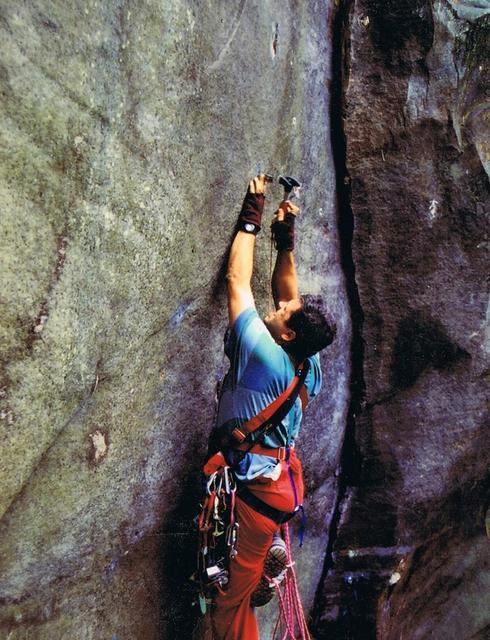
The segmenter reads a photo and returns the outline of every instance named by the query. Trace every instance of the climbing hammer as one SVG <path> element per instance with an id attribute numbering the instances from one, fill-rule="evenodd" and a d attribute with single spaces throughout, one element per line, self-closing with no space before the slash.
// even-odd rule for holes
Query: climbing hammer
<path id="1" fill-rule="evenodd" d="M 287 200 L 291 199 L 296 193 L 296 192 L 301 186 L 300 182 L 293 177 L 289 176 L 279 176 L 278 181 L 284 188 L 284 199 Z"/>

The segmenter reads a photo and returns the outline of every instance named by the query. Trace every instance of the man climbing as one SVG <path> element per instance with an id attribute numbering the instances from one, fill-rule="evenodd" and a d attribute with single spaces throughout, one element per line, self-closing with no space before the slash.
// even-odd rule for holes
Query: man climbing
<path id="1" fill-rule="evenodd" d="M 235 512 L 239 527 L 237 555 L 230 560 L 228 584 L 226 590 L 215 598 L 212 609 L 213 630 L 216 640 L 257 640 L 259 636 L 253 606 L 258 606 L 270 600 L 269 579 L 278 575 L 286 567 L 286 555 L 284 543 L 278 534 L 281 523 L 286 522 L 299 508 L 303 499 L 303 485 L 301 465 L 294 448 L 302 416 L 303 404 L 317 394 L 322 383 L 318 352 L 332 342 L 335 332 L 322 309 L 321 297 L 308 295 L 299 298 L 294 257 L 294 225 L 299 209 L 288 200 L 281 201 L 272 225 L 277 255 L 271 283 L 275 307 L 262 322 L 256 311 L 251 286 L 256 234 L 260 232 L 267 180 L 262 174 L 251 181 L 239 217 L 229 257 L 227 276 L 229 327 L 224 350 L 230 360 L 230 368 L 223 382 L 213 437 L 220 442 L 213 449 L 223 448 L 228 463 L 232 467 L 239 486 Z M 276 400 L 295 381 L 299 380 L 297 396 L 285 417 L 258 439 L 257 433 L 245 433 L 247 421 Z"/>

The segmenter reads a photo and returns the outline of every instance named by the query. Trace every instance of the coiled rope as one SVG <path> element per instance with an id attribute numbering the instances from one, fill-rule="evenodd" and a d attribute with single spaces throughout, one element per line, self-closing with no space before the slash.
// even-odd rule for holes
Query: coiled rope
<path id="1" fill-rule="evenodd" d="M 284 579 L 281 581 L 274 579 L 270 581 L 276 589 L 279 603 L 279 612 L 272 635 L 272 640 L 312 640 L 308 629 L 302 604 L 292 558 L 288 524 L 282 525 L 282 536 L 286 545 L 286 549 L 288 562 Z"/>

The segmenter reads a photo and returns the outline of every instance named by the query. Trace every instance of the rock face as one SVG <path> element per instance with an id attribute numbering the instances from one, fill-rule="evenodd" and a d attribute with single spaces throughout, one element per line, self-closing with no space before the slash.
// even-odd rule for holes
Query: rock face
<path id="1" fill-rule="evenodd" d="M 62 3 L 46 0 L 0 6 L 0 166 L 2 309 L 1 317 L 0 636 L 12 639 L 190 638 L 196 617 L 191 584 L 196 540 L 191 526 L 199 495 L 199 470 L 212 424 L 215 382 L 223 373 L 222 338 L 226 323 L 222 264 L 246 183 L 259 170 L 297 174 L 305 183 L 297 251 L 302 292 L 320 292 L 329 298 L 338 329 L 338 340 L 322 355 L 324 394 L 309 408 L 300 443 L 308 490 L 309 540 L 296 561 L 315 639 L 484 639 L 489 624 L 485 481 L 488 471 L 488 334 L 483 276 L 488 270 L 490 9 L 476 1 L 382 0 L 294 3 L 230 1 L 225 3 L 155 2 Z M 257 243 L 256 299 L 260 313 L 267 309 L 270 253 L 267 230 Z M 274 621 L 273 606 L 260 613 L 264 638 Z M 269 220 L 281 192 L 274 187 L 267 208 Z"/>
<path id="2" fill-rule="evenodd" d="M 345 482 L 331 559 L 318 603 L 317 628 L 318 638 L 463 639 L 487 637 L 490 625 L 488 547 L 485 531 L 485 513 L 488 506 L 488 343 L 487 303 L 490 131 L 490 9 L 486 3 L 366 0 L 345 4 L 337 29 L 343 31 L 344 60 L 341 113 L 336 114 L 345 131 L 345 171 L 338 176 L 348 186 L 343 201 L 351 207 L 353 225 L 352 254 L 359 305 L 354 328 L 354 353 L 362 354 L 362 364 L 355 373 L 353 389 L 358 395 L 352 448 L 343 455 L 355 468 Z"/>
<path id="3" fill-rule="evenodd" d="M 188 579 L 193 570 L 196 540 L 191 526 L 199 495 L 199 471 L 212 423 L 215 379 L 223 373 L 222 338 L 227 323 L 220 268 L 248 179 L 260 170 L 298 175 L 304 182 L 303 218 L 299 222 L 298 261 L 303 292 L 321 292 L 330 298 L 339 338 L 322 360 L 326 376 L 324 400 L 311 406 L 301 445 L 310 495 L 310 544 L 298 563 L 306 601 L 311 605 L 321 573 L 329 519 L 335 503 L 338 465 L 348 403 L 350 323 L 336 226 L 334 173 L 330 148 L 328 83 L 330 72 L 329 3 L 310 3 L 303 8 L 275 2 L 100 2 L 67 3 L 43 0 L 29 3 L 3 3 L 0 12 L 2 275 L 2 413 L 0 519 L 0 635 L 10 639 L 189 638 L 195 617 Z M 258 241 L 255 289 L 259 311 L 267 310 L 270 241 L 266 230 Z M 267 206 L 269 221 L 282 192 L 276 187 Z M 262 624 L 266 628 L 274 615 L 269 612 Z"/>

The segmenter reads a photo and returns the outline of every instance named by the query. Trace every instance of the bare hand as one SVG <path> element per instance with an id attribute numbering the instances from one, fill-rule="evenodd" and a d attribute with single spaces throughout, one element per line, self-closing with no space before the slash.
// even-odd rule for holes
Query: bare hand
<path id="1" fill-rule="evenodd" d="M 274 215 L 273 223 L 277 221 L 279 222 L 284 220 L 286 213 L 290 213 L 295 216 L 299 214 L 300 208 L 291 203 L 289 200 L 283 200 L 280 204 L 278 209 Z"/>
<path id="2" fill-rule="evenodd" d="M 266 190 L 267 183 L 268 181 L 264 173 L 259 175 L 255 177 L 249 184 L 248 189 L 250 193 L 255 194 L 265 194 Z"/>

